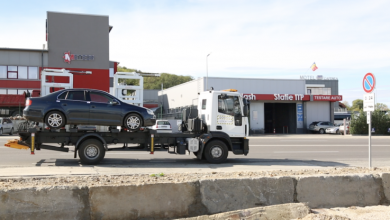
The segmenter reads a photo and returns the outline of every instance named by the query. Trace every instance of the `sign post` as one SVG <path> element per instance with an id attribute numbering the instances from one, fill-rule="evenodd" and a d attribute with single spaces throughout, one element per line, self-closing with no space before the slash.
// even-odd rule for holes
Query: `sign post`
<path id="1" fill-rule="evenodd" d="M 368 151 L 369 157 L 369 167 L 370 169 L 372 164 L 371 161 L 371 112 L 375 110 L 375 93 L 371 92 L 375 89 L 376 79 L 375 81 L 375 76 L 371 73 L 367 73 L 363 78 L 363 88 L 366 93 L 363 98 L 363 108 L 367 113 L 367 123 L 369 126 L 368 131 L 369 135 L 369 139 L 368 143 L 369 147 L 369 153 Z"/>

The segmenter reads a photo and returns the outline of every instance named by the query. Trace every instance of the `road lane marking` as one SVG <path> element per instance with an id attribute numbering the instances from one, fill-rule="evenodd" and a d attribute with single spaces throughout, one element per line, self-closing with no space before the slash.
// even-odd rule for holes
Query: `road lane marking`
<path id="1" fill-rule="evenodd" d="M 275 151 L 272 153 L 336 153 L 340 151 L 338 151 Z"/>

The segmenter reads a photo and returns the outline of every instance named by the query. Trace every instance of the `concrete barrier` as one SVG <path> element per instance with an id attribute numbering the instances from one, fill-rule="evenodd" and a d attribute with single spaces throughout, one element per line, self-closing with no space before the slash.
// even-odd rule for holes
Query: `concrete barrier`
<path id="1" fill-rule="evenodd" d="M 286 204 L 274 205 L 270 206 L 253 208 L 223 213 L 212 215 L 205 215 L 196 217 L 181 219 L 182 220 L 216 220 L 237 219 L 253 220 L 268 219 L 276 219 L 281 220 L 300 219 L 306 217 L 310 212 L 310 208 L 306 205 L 302 203 L 288 203 Z"/>
<path id="2" fill-rule="evenodd" d="M 228 179 L 200 180 L 200 191 L 202 202 L 206 207 L 209 214 L 224 212 L 261 206 L 289 203 L 294 202 L 294 191 L 295 187 L 293 178 L 289 177 L 277 177 L 273 178 L 269 177 L 264 177 L 260 178 Z"/>
<path id="3" fill-rule="evenodd" d="M 44 188 L 29 188 L 6 190 L 0 190 L 0 219 L 36 219 L 42 220 L 46 219 L 50 220 L 55 219 L 90 219 L 89 208 L 88 191 L 87 187 L 48 187 Z"/>
<path id="4" fill-rule="evenodd" d="M 385 201 L 383 202 L 388 203 L 389 203 L 390 199 L 390 173 L 384 173 L 381 175 L 383 190 L 385 199 L 384 197 L 384 199 Z"/>
<path id="5" fill-rule="evenodd" d="M 266 206 L 286 203 L 299 202 L 307 203 L 310 208 L 325 208 L 387 204 L 390 199 L 390 173 L 386 173 L 381 176 L 367 175 L 321 176 L 311 176 L 294 178 L 290 177 L 268 177 L 233 179 L 218 179 L 181 183 L 162 183 L 146 185 L 103 186 L 89 187 L 70 187 L 66 186 L 35 188 L 9 189 L 0 189 L 0 219 L 135 219 L 166 219 L 192 217 L 234 211 L 240 216 L 240 210 L 262 206 Z"/>
<path id="6" fill-rule="evenodd" d="M 343 176 L 319 176 L 301 177 L 298 179 L 296 193 L 297 191 L 297 200 L 300 202 L 307 202 L 310 208 L 315 208 L 347 207 L 349 206 L 361 206 L 378 205 L 382 199 L 381 190 L 381 180 L 375 179 L 373 175 L 347 175 Z"/>
<path id="7" fill-rule="evenodd" d="M 199 182 L 191 182 L 187 183 L 164 183 L 148 185 L 111 186 L 91 187 L 90 190 L 91 219 L 143 219 L 147 218 L 152 219 L 167 219 L 192 216 L 196 216 L 206 214 L 206 210 L 200 202 L 199 187 Z"/>

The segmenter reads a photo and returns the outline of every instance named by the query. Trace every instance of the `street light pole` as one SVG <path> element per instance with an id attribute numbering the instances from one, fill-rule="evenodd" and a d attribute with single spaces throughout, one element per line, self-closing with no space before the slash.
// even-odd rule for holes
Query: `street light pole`
<path id="1" fill-rule="evenodd" d="M 206 71 L 207 75 L 206 80 L 206 92 L 208 89 L 208 58 L 211 53 L 209 53 L 206 57 Z"/>

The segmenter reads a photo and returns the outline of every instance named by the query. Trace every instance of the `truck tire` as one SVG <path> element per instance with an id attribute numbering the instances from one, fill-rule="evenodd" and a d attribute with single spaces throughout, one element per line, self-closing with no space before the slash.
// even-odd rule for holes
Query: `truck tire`
<path id="1" fill-rule="evenodd" d="M 93 165 L 97 164 L 104 158 L 105 154 L 105 149 L 102 142 L 98 140 L 94 139 L 89 139 L 82 142 L 78 150 L 79 156 L 82 164 Z"/>
<path id="2" fill-rule="evenodd" d="M 228 149 L 226 145 L 223 141 L 217 140 L 213 140 L 208 143 L 207 144 L 205 148 L 204 155 L 205 159 L 210 163 L 217 164 L 225 162 L 228 156 Z"/>

